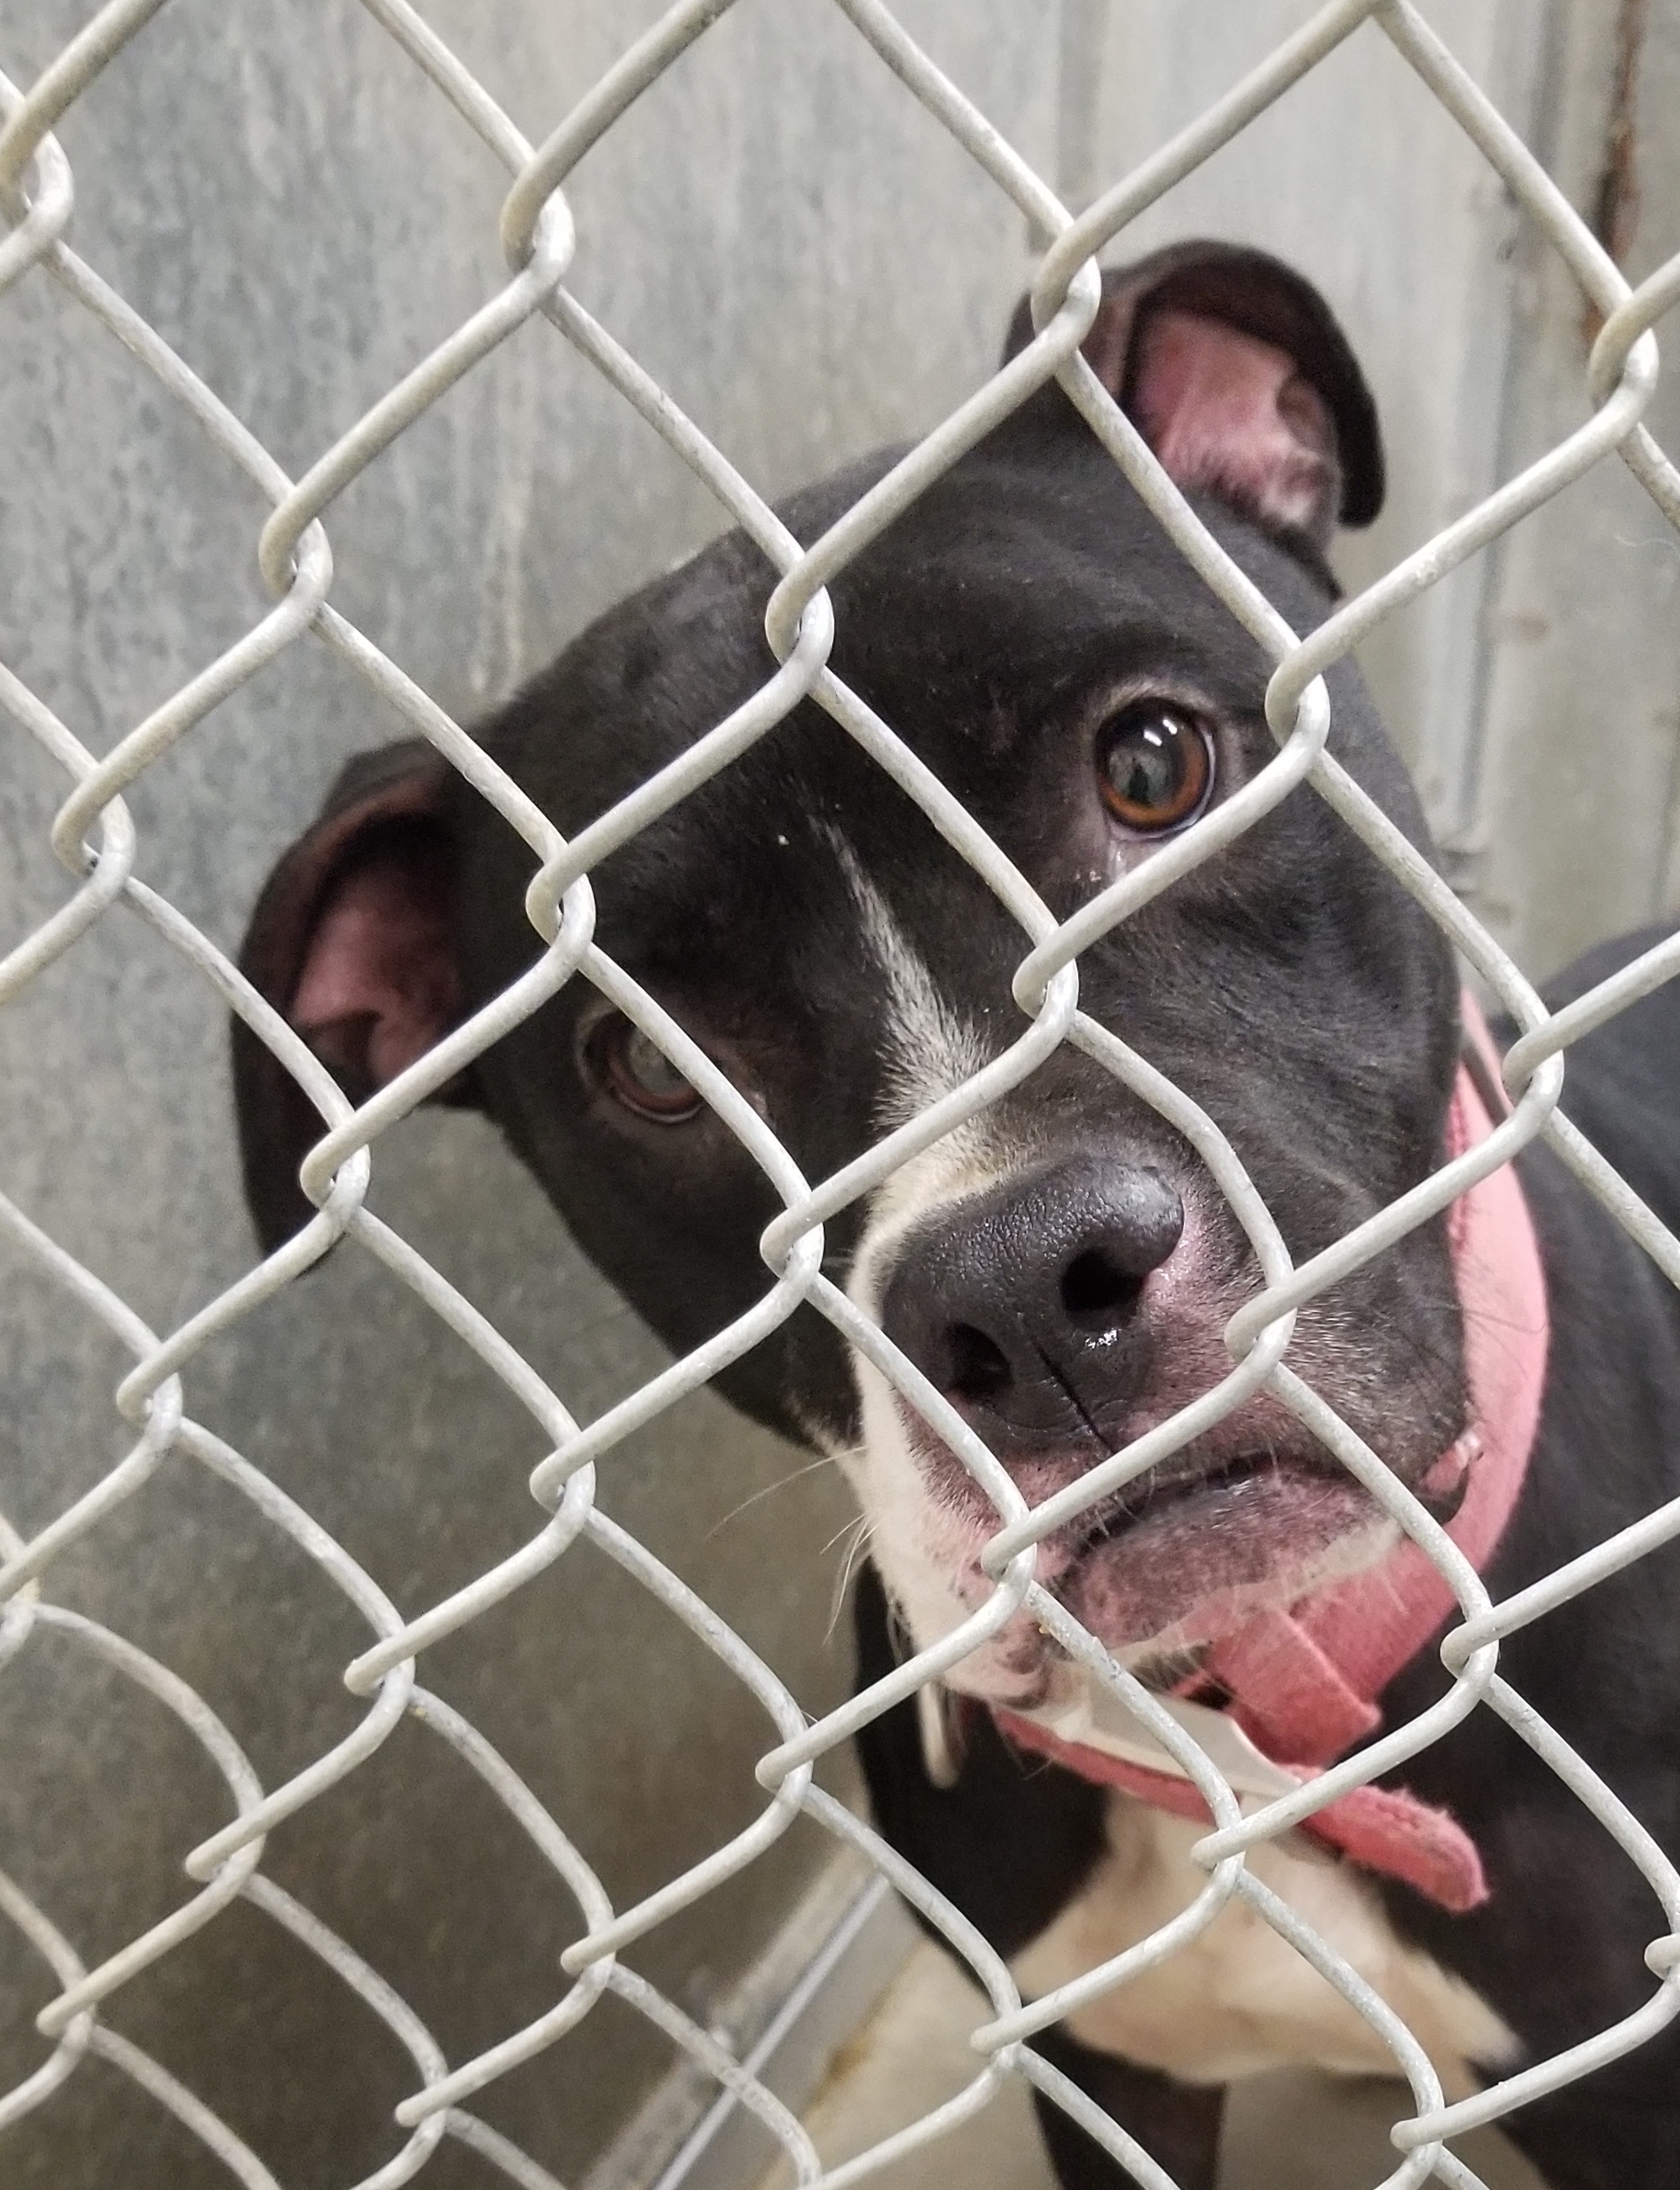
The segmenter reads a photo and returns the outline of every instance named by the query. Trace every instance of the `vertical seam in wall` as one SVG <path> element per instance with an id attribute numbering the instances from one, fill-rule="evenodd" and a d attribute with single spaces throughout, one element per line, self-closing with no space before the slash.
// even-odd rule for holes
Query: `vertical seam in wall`
<path id="1" fill-rule="evenodd" d="M 1471 701 L 1466 716 L 1463 744 L 1447 795 L 1447 844 L 1473 857 L 1483 844 L 1489 823 L 1486 809 L 1489 715 L 1493 698 L 1496 636 L 1494 621 L 1503 590 L 1509 555 L 1508 538 L 1502 534 L 1481 557 Z M 1541 59 L 1533 76 L 1523 135 L 1550 172 L 1558 153 L 1567 67 L 1566 36 L 1571 0 L 1539 0 Z M 1517 458 L 1516 432 L 1518 387 L 1524 366 L 1518 334 L 1520 267 L 1528 238 L 1522 233 L 1520 210 L 1511 248 L 1495 448 L 1496 482 L 1510 477 Z M 1523 40 L 1522 0 L 1504 8 L 1505 22 L 1500 43 L 1506 51 Z M 1467 885 L 1458 885 L 1472 898 L 1477 895 L 1473 863 Z"/>
<path id="2" fill-rule="evenodd" d="M 1058 194 L 1076 211 L 1082 210 L 1096 193 L 1097 139 L 1103 67 L 1108 27 L 1109 0 L 1061 0 L 1058 57 L 1056 145 Z"/>
<path id="3" fill-rule="evenodd" d="M 1641 209 L 1638 130 L 1641 67 L 1650 21 L 1650 0 L 1620 0 L 1611 105 L 1605 130 L 1602 163 L 1592 210 L 1592 231 L 1618 265 L 1625 268 L 1636 239 Z M 1654 919 L 1668 911 L 1676 866 L 1680 773 L 1680 705 L 1668 716 L 1676 724 L 1670 741 L 1659 854 L 1652 874 L 1647 909 Z M 1589 305 L 1583 314 L 1583 340 L 1589 344 L 1602 325 L 1602 315 Z"/>

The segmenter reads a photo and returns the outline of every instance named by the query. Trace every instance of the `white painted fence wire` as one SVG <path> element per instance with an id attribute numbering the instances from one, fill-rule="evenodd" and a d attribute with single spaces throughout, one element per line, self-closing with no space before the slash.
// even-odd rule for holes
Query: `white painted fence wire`
<path id="1" fill-rule="evenodd" d="M 1660 361 L 1652 328 L 1680 299 L 1680 257 L 1632 290 L 1581 217 L 1408 0 L 1335 0 L 1177 138 L 1076 217 L 876 0 L 835 0 L 841 12 L 1027 218 L 1041 250 L 1027 348 L 803 551 L 727 459 L 564 286 L 575 240 L 565 191 L 571 170 L 651 83 L 727 12 L 730 0 L 682 0 L 534 147 L 406 0 L 363 0 L 510 180 L 500 217 L 507 283 L 295 480 L 66 240 L 75 181 L 53 128 L 166 0 L 119 0 L 98 12 L 26 93 L 0 76 L 0 290 L 23 280 L 55 282 L 129 349 L 273 505 L 255 549 L 274 608 L 101 758 L 1 667 L 0 701 L 63 769 L 69 787 L 51 840 L 75 894 L 0 961 L 0 1006 L 13 999 L 123 900 L 256 1030 L 317 1104 L 324 1135 L 303 1172 L 319 1214 L 296 1237 L 180 1326 L 153 1330 L 21 1210 L 0 1199 L 0 1224 L 51 1280 L 133 1354 L 114 1398 L 135 1442 L 122 1460 L 30 1541 L 0 1518 L 0 1662 L 51 1631 L 150 1692 L 201 1743 L 227 1788 L 228 1823 L 183 1858 L 200 1891 L 163 1921 L 90 1969 L 45 1911 L 0 1874 L 0 1907 L 62 1989 L 37 2019 L 48 2048 L 39 2067 L 0 2099 L 0 2131 L 39 2106 L 75 2106 L 76 2069 L 104 2059 L 193 2132 L 241 2183 L 272 2190 L 264 2162 L 175 2076 L 107 2028 L 100 2010 L 137 1975 L 242 1896 L 352 1988 L 406 2049 L 414 2088 L 396 2110 L 406 2142 L 362 2187 L 420 2173 L 442 2139 L 461 2140 L 507 2179 L 530 2187 L 554 2178 L 468 2110 L 475 2094 L 540 2050 L 562 2044 L 611 1991 L 732 2091 L 785 2149 L 801 2184 L 858 2182 L 1026 2077 L 1155 2190 L 1169 2178 L 1032 2049 L 1068 2003 L 1066 1988 L 1024 2007 L 1007 1971 L 958 1913 L 812 1779 L 813 1765 L 860 1726 L 950 1666 L 1023 1606 L 1158 1730 L 1208 1797 L 1218 1827 L 1199 1844 L 1209 1883 L 1193 1914 L 1078 1986 L 1084 1998 L 1181 1947 L 1234 1896 L 1278 1927 L 1381 2035 L 1416 2111 L 1394 2129 L 1398 2186 L 1477 2179 L 1439 2141 L 1552 2090 L 1641 2044 L 1680 2011 L 1680 1878 L 1614 1796 L 1500 1679 L 1498 1641 L 1680 1533 L 1680 1500 L 1526 1592 L 1494 1605 L 1424 1509 L 1288 1366 L 1291 1312 L 1535 1138 L 1547 1140 L 1676 1283 L 1680 1245 L 1556 1110 L 1571 1040 L 1680 971 L 1680 937 L 1550 1016 L 1510 960 L 1327 753 L 1324 672 L 1379 624 L 1584 472 L 1618 457 L 1680 527 L 1680 476 L 1641 426 Z M 1428 1720 L 1399 1729 L 1297 1796 L 1242 1817 L 1228 1787 L 1137 1684 L 1033 1581 L 1034 1546 L 1061 1515 L 1040 1514 L 912 1368 L 822 1272 L 823 1223 L 1072 1041 L 1156 1105 L 1206 1156 L 1259 1253 L 1267 1288 L 1230 1325 L 1229 1396 L 1265 1382 L 1448 1573 L 1464 1617 L 1443 1647 L 1459 1685 Z M 1203 529 L 1083 360 L 1077 347 L 1096 308 L 1096 258 L 1133 220 L 1346 41 L 1388 40 L 1479 148 L 1603 318 L 1587 370 L 1589 420 L 1299 640 Z M 540 315 L 635 407 L 746 530 L 781 573 L 767 631 L 784 668 L 736 719 L 569 844 L 473 740 L 329 603 L 335 497 L 454 383 L 527 320 Z M 1056 378 L 1195 567 L 1277 665 L 1266 697 L 1280 751 L 1258 779 L 1060 925 L 950 793 L 825 667 L 833 630 L 824 585 L 966 449 L 1049 378 Z M 808 695 L 827 709 L 916 799 L 1018 920 L 1029 944 L 1014 984 L 1023 1029 L 1003 1058 L 831 1178 L 808 1182 L 757 1113 L 594 941 L 590 867 L 765 735 Z M 1347 1239 L 1292 1268 L 1258 1195 L 1212 1125 L 1080 1010 L 1077 953 L 1305 782 L 1333 806 L 1428 911 L 1521 1028 L 1504 1067 L 1514 1109 L 1495 1135 Z M 224 955 L 136 875 L 136 833 L 123 794 L 285 648 L 322 643 L 345 659 L 501 811 L 543 865 L 526 901 L 546 954 L 517 984 L 358 1110 Z M 516 1349 L 413 1247 L 364 1207 L 373 1148 L 384 1131 L 569 979 L 593 983 L 654 1039 L 735 1133 L 775 1185 L 785 1210 L 763 1235 L 775 1286 L 753 1310 L 623 1403 L 580 1426 Z M 594 1500 L 614 1446 L 808 1301 L 868 1356 L 957 1451 L 1004 1514 L 986 1561 L 997 1587 L 958 1633 L 810 1725 L 773 1670 Z M 1499 1714 L 1565 1779 L 1649 1880 L 1653 1901 L 1648 2002 L 1622 2023 L 1450 2107 L 1415 2037 L 1322 1942 L 1250 1874 L 1246 1851 L 1411 1754 L 1469 1708 Z M 529 1411 L 552 1449 L 531 1481 L 539 1516 L 529 1544 L 422 1616 L 405 1623 L 376 1581 L 272 1482 L 186 1411 L 193 1356 L 349 1235 L 414 1291 Z M 422 1653 L 588 1538 L 682 1621 L 761 1702 L 778 1736 L 757 1767 L 767 1800 L 757 1821 L 628 1909 L 617 1909 L 556 1821 L 471 1726 L 419 1683 Z M 801 2123 L 716 2038 L 617 1959 L 619 1953 L 752 1862 L 802 1813 L 851 1845 L 921 1907 L 990 1996 L 972 2083 L 955 2101 L 826 2175 Z M 407 1715 L 450 1745 L 503 1805 L 575 1897 L 584 1928 L 555 2006 L 471 2059 L 450 2063 L 404 2000 L 262 1868 L 265 1833 L 357 1770 Z M 183 1681 L 119 1635 L 51 1602 L 53 1560 L 178 1453 L 217 1473 L 335 1584 L 367 1624 L 368 1643 L 344 1678 L 367 1707 L 354 1732 L 282 1785 L 261 1785 L 228 1729 Z M 1174 1447 L 1122 1453 L 1080 1485 L 1094 1501 Z"/>

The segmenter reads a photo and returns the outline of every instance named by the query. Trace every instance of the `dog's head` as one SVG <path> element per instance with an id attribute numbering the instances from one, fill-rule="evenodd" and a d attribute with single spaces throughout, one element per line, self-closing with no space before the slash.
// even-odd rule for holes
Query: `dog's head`
<path id="1" fill-rule="evenodd" d="M 833 582 L 836 670 L 931 767 L 1062 916 L 1250 779 L 1276 749 L 1261 712 L 1267 662 L 1172 544 L 1053 385 L 959 462 Z M 816 1180 L 1000 1053 L 1023 1030 L 1010 982 L 1027 945 L 1020 929 L 913 803 L 830 717 L 810 704 L 595 870 L 599 938 L 714 1058 Z M 1248 1241 L 1192 1149 L 1105 1070 L 1065 1047 L 1014 1093 L 915 1159 L 828 1228 L 828 1263 L 1038 1502 L 1217 1382 L 1229 1367 L 1220 1332 L 1260 1281 Z M 1457 1049 L 1455 970 L 1436 929 L 1309 787 L 1082 954 L 1081 1003 L 1203 1106 L 1226 1132 L 1297 1258 L 1312 1254 L 1416 1182 L 1438 1162 Z M 1085 352 L 1222 543 L 1298 630 L 1321 621 L 1335 597 L 1321 555 L 1335 524 L 1374 516 L 1383 487 L 1376 420 L 1358 369 L 1321 300 L 1290 271 L 1255 253 L 1196 244 L 1109 276 Z M 537 951 L 521 907 L 532 857 L 494 813 L 422 746 L 399 746 L 356 763 L 272 880 L 253 921 L 246 967 L 359 1098 L 511 981 Z M 646 1040 L 580 979 L 484 1056 L 454 1094 L 489 1111 L 594 1258 L 674 1348 L 686 1350 L 746 1308 L 769 1285 L 756 1240 L 778 1205 L 749 1157 Z M 1040 1568 L 1098 1635 L 1133 1658 L 1195 1641 L 1239 1608 L 1361 1562 L 1379 1542 L 1374 1509 L 1282 1406 L 1262 1395 L 1046 1546 Z M 773 668 L 761 624 L 774 574 L 735 534 L 606 616 L 478 734 L 559 827 L 574 832 L 746 700 Z M 976 1557 L 997 1517 L 952 1456 L 811 1309 L 720 1380 L 745 1410 L 843 1455 L 871 1523 L 872 1554 L 918 1642 L 946 1633 L 986 1592 Z M 1423 1229 L 1302 1311 L 1290 1358 L 1406 1481 L 1416 1482 L 1463 1427 L 1459 1325 L 1444 1231 Z M 264 1050 L 241 1035 L 237 1063 L 248 1188 L 270 1245 L 307 1215 L 295 1174 L 319 1123 Z M 1425 834 L 1412 790 L 1353 669 L 1332 671 L 1331 751 L 1416 842 Z M 1044 1674 L 1041 1639 L 1012 1628 L 953 1677 L 979 1694 L 1030 1701 Z M 785 514 L 801 538 L 819 534 L 887 465 L 878 458 L 803 494 Z"/>

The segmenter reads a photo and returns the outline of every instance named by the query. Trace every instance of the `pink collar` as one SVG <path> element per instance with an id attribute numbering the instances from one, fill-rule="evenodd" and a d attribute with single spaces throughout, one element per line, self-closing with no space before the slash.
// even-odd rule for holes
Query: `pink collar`
<path id="1" fill-rule="evenodd" d="M 1282 1610 L 1262 1614 L 1213 1646 L 1193 1688 L 1212 1681 L 1228 1697 L 1223 1710 L 1265 1755 L 1305 1782 L 1380 1727 L 1376 1698 L 1445 1624 L 1456 1601 L 1432 1562 L 1408 1539 L 1375 1567 Z M 1537 1428 L 1548 1351 L 1547 1298 L 1537 1239 L 1516 1172 L 1508 1163 L 1464 1193 L 1448 1213 L 1449 1238 L 1463 1319 L 1470 1426 L 1432 1470 L 1424 1487 L 1439 1496 L 1465 1482 L 1463 1498 L 1446 1530 L 1479 1572 L 1491 1556 L 1518 1502 Z M 1453 1816 L 1400 1790 L 1367 1786 L 1331 1802 L 1301 1828 L 1368 1868 L 1399 1878 L 1454 1912 L 1476 1907 L 1489 1895 L 1479 1850 Z M 1117 1787 L 1155 1806 L 1200 1821 L 1209 1813 L 1189 1781 L 1058 1736 L 1042 1725 L 1000 1710 L 996 1720 L 1013 1743 L 1040 1752 L 1088 1780 Z M 1447 1121 L 1447 1154 L 1455 1158 L 1487 1137 L 1493 1126 L 1471 1071 L 1461 1063 Z M 1463 1025 L 1497 1088 L 1499 1061 L 1476 1004 L 1463 997 Z"/>

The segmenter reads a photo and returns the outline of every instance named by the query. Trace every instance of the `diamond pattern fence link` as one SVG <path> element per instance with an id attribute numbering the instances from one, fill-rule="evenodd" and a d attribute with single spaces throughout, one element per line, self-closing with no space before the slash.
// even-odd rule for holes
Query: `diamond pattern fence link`
<path id="1" fill-rule="evenodd" d="M 408 2141 L 360 2186 L 393 2186 L 418 2175 L 446 2137 L 528 2190 L 555 2178 L 466 2107 L 475 2093 L 574 2029 L 609 1991 L 659 2029 L 763 2123 L 802 2184 L 859 2182 L 983 2107 L 1010 2076 L 1026 2079 L 1085 2127 L 1148 2190 L 1170 2190 L 1163 2170 L 1033 2049 L 1031 2041 L 1071 2008 L 1171 1956 L 1242 1900 L 1303 1955 L 1375 2029 L 1412 2088 L 1393 2189 L 1433 2178 L 1463 2187 L 1478 2179 L 1441 2140 L 1617 2058 L 1680 2014 L 1680 1876 L 1622 1804 L 1498 1672 L 1499 1641 L 1680 1533 L 1679 1501 L 1496 1605 L 1449 1538 L 1373 1452 L 1295 1373 L 1288 1357 L 1295 1312 L 1537 1139 L 1548 1142 L 1674 1282 L 1680 1245 L 1557 1110 L 1569 1043 L 1680 970 L 1680 937 L 1667 942 L 1552 1016 L 1487 933 L 1328 752 L 1325 671 L 1354 645 L 1593 465 L 1618 457 L 1680 527 L 1680 475 L 1640 424 L 1658 377 L 1652 328 L 1680 300 L 1680 257 L 1632 290 L 1582 221 L 1408 0 L 1334 0 L 1178 137 L 1074 217 L 878 0 L 835 0 L 860 36 L 1021 212 L 1039 241 L 1031 343 L 907 454 L 808 549 L 564 284 L 574 242 L 569 173 L 649 86 L 727 12 L 730 0 L 689 0 L 672 9 L 533 146 L 406 0 L 363 0 L 510 179 L 501 213 L 508 278 L 500 289 L 295 480 L 67 240 L 75 182 L 53 127 L 165 0 L 112 0 L 24 93 L 0 77 L 0 284 L 51 281 L 116 337 L 272 505 L 255 551 L 275 606 L 101 757 L 1 668 L 0 700 L 70 784 L 51 844 L 75 887 L 62 906 L 0 960 L 0 1005 L 13 999 L 119 905 L 147 925 L 281 1058 L 321 1115 L 302 1179 L 319 1214 L 296 1237 L 176 1330 L 158 1332 L 29 1219 L 0 1199 L 0 1225 L 70 1301 L 133 1356 L 114 1402 L 135 1441 L 77 1502 L 27 1541 L 0 1517 L 0 1663 L 51 1632 L 150 1695 L 181 1723 L 221 1774 L 231 1820 L 183 1860 L 199 1891 L 97 1967 L 0 1875 L 0 1908 L 61 1988 L 37 2026 L 52 2050 L 0 2099 L 0 2131 L 40 2106 L 75 2106 L 76 2070 L 90 2055 L 111 2064 L 200 2140 L 241 2183 L 273 2190 L 266 2167 L 209 2107 L 99 2018 L 122 1987 L 240 1898 L 285 1928 L 389 2027 L 413 2062 L 414 2089 L 396 2110 Z M 1388 40 L 1477 146 L 1603 318 L 1585 379 L 1590 415 L 1555 447 L 1300 638 L 1201 526 L 1078 352 L 1097 306 L 1096 257 L 1132 221 L 1346 41 Z M 477 744 L 332 605 L 327 518 L 341 492 L 525 320 L 546 318 L 660 434 L 779 573 L 766 631 L 781 667 L 745 705 L 568 843 Z M 1227 802 L 1061 922 L 946 787 L 827 665 L 834 622 L 824 587 L 982 435 L 1054 377 L 1205 581 L 1274 662 L 1266 709 L 1278 753 Z M 1020 1033 L 1004 1055 L 830 1178 L 809 1181 L 753 1108 L 651 998 L 592 940 L 595 863 L 814 700 L 917 802 L 1020 925 Z M 1037 1509 L 958 1414 L 823 1271 L 824 1224 L 1071 1044 L 1093 1058 L 1195 1145 L 1254 1246 L 1266 1289 L 1230 1323 L 1231 1370 L 1215 1389 Z M 1489 1139 L 1298 1268 L 1215 1122 L 1079 1005 L 1079 952 L 1250 826 L 1282 798 L 1325 798 L 1416 897 L 1522 1030 L 1504 1062 L 1512 1110 Z M 289 646 L 335 649 L 504 816 L 539 858 L 525 910 L 545 948 L 522 979 L 360 1108 L 188 919 L 142 882 L 125 792 L 178 740 Z M 749 1312 L 585 1426 L 511 1345 L 364 1199 L 381 1135 L 569 980 L 594 984 L 699 1091 L 761 1169 L 785 1206 L 762 1236 L 772 1289 Z M 1463 1611 L 1442 1648 L 1455 1684 L 1442 1702 L 1295 1793 L 1245 1815 L 1229 1785 L 1175 1720 L 1034 1580 L 1035 1546 L 1264 1387 L 1301 1418 L 1445 1575 Z M 995 1587 L 963 1627 L 808 1725 L 776 1672 L 705 1602 L 595 1504 L 596 1467 L 632 1430 L 713 1376 L 808 1301 L 879 1370 L 961 1459 L 1001 1516 L 984 1562 Z M 1645 2005 L 1600 2034 L 1450 2107 L 1421 2045 L 1391 2010 L 1247 1868 L 1250 1851 L 1416 1752 L 1479 1709 L 1502 1716 L 1601 1821 L 1649 1881 L 1653 1988 Z M 1200 1898 L 1179 1920 L 1074 1983 L 1025 2005 L 998 1956 L 938 1893 L 812 1779 L 816 1760 L 959 1660 L 1023 1607 L 1142 1720 L 1207 1799 L 1215 1828 L 1199 1843 Z M 528 1543 L 416 1618 L 404 1620 L 373 1576 L 254 1466 L 186 1411 L 193 1356 L 347 1237 L 382 1261 L 465 1342 L 540 1426 L 549 1452 L 531 1477 L 540 1516 Z M 775 1735 L 756 1769 L 765 1802 L 755 1821 L 630 1909 L 615 1909 L 564 1823 L 548 1814 L 469 1721 L 418 1684 L 424 1652 L 588 1538 L 681 1621 L 761 1704 Z M 617 1958 L 622 1950 L 749 1865 L 802 1814 L 850 1845 L 916 1905 L 965 1959 L 990 1998 L 974 2075 L 949 2104 L 826 2175 L 802 2126 L 714 2036 Z M 406 2002 L 356 1952 L 263 1873 L 265 1834 L 356 1770 L 407 1716 L 453 1749 L 503 1807 L 575 1899 L 584 1935 L 564 1955 L 570 1986 L 554 2005 L 474 2058 L 451 2065 Z M 54 1603 L 52 1562 L 179 1453 L 248 1502 L 253 1527 L 287 1538 L 366 1623 L 369 1646 L 345 1670 L 367 1711 L 351 1734 L 287 1782 L 267 1789 L 195 1690 L 119 1634 Z"/>

